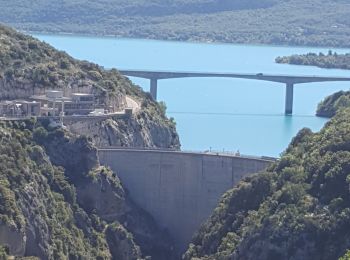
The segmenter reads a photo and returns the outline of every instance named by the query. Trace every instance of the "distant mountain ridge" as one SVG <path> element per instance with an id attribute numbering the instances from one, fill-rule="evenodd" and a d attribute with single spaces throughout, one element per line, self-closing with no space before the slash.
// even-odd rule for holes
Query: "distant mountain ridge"
<path id="1" fill-rule="evenodd" d="M 15 0 L 10 2 L 2 0 L 0 4 L 0 21 L 11 25 L 21 30 L 38 32 L 88 34 L 93 35 L 112 35 L 124 37 L 217 42 L 277 44 L 331 46 L 350 46 L 350 15 L 350 2 L 346 0 L 310 0 L 306 1 L 298 0 L 230 0 L 169 0 L 165 1 L 153 0 L 149 1 L 141 0 L 116 0 L 95 0 L 91 1 L 83 0 L 64 1 L 40 0 L 33 2 L 26 2 Z"/>

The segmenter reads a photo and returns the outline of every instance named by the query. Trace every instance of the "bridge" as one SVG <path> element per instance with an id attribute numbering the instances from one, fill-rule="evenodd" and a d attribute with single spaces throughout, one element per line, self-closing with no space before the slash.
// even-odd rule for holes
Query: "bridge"
<path id="1" fill-rule="evenodd" d="M 210 215 L 217 205 L 220 198 L 227 190 L 231 188 L 247 175 L 261 171 L 273 162 L 273 158 L 263 157 L 237 156 L 230 154 L 185 152 L 168 150 L 151 150 L 128 148 L 109 148 L 99 148 L 98 153 L 101 164 L 109 167 L 118 174 L 125 188 L 129 193 L 134 202 L 151 214 L 160 227 L 168 231 L 175 241 L 175 249 L 179 254 L 183 253 L 195 232 Z"/>
<path id="2" fill-rule="evenodd" d="M 350 78 L 346 77 L 311 76 L 280 75 L 265 74 L 261 73 L 253 74 L 231 73 L 217 73 L 195 72 L 185 72 L 163 71 L 152 71 L 130 70 L 119 70 L 123 75 L 148 79 L 150 80 L 150 92 L 152 97 L 156 100 L 157 98 L 157 86 L 158 80 L 165 79 L 183 78 L 192 77 L 206 77 L 229 78 L 235 78 L 268 81 L 273 82 L 282 83 L 286 85 L 285 103 L 285 114 L 289 115 L 293 113 L 293 99 L 294 85 L 297 84 L 319 82 L 350 81 Z"/>

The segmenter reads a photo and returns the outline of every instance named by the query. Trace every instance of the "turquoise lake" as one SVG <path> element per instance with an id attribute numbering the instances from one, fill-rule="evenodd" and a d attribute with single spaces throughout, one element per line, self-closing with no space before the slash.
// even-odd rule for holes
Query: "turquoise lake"
<path id="1" fill-rule="evenodd" d="M 236 79 L 208 78 L 165 79 L 158 81 L 158 100 L 166 102 L 168 115 L 175 118 L 183 150 L 191 150 L 200 151 L 212 149 L 218 151 L 239 151 L 243 154 L 273 156 L 279 156 L 287 146 L 293 136 L 303 127 L 308 127 L 315 131 L 319 130 L 328 120 L 314 116 L 317 105 L 324 97 L 339 90 L 349 90 L 350 83 L 340 82 L 317 83 L 296 85 L 294 89 L 294 112 L 292 116 L 284 116 L 285 87 L 283 84 L 260 81 Z M 119 69 L 150 70 L 163 70 L 209 72 L 264 73 L 302 75 L 350 76 L 350 71 L 334 70 L 329 70 L 312 67 L 285 65 L 275 64 L 274 59 L 278 56 L 316 52 L 328 52 L 327 48 L 263 46 L 172 42 L 132 39 L 120 39 L 104 37 L 59 36 L 54 35 L 34 35 L 38 38 L 71 55 L 76 58 L 87 60 L 97 63 L 107 68 L 115 67 Z M 144 89 L 149 91 L 149 81 L 132 77 L 133 81 Z M 331 49 L 340 53 L 350 52 L 348 49 Z"/>

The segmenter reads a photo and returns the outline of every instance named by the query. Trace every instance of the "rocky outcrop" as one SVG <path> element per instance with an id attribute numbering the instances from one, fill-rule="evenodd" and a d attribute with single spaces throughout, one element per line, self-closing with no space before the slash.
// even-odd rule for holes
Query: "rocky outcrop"
<path id="1" fill-rule="evenodd" d="M 141 247 L 142 256 L 152 256 L 152 259 L 164 259 L 164 256 L 172 260 L 175 256 L 172 247 L 172 241 L 170 237 L 167 233 L 160 230 L 152 217 L 133 202 L 125 191 L 116 173 L 106 168 L 99 165 L 96 149 L 88 138 L 81 136 L 80 137 L 58 128 L 45 134 L 46 129 L 42 127 L 38 127 L 34 132 L 34 139 L 44 147 L 52 163 L 65 169 L 65 174 L 69 181 L 75 186 L 77 203 L 83 209 L 89 214 L 95 214 L 100 218 L 110 224 L 116 222 L 120 223 L 132 235 L 134 243 Z"/>
<path id="2" fill-rule="evenodd" d="M 12 254 L 20 256 L 23 256 L 25 252 L 25 247 L 27 238 L 24 233 L 16 229 L 15 227 L 7 225 L 3 223 L 4 224 L 0 224 L 0 245 L 6 246 Z"/>
<path id="3" fill-rule="evenodd" d="M 111 224 L 106 231 L 108 244 L 115 243 L 111 252 L 113 256 L 119 251 L 117 259 L 137 259 L 133 257 L 140 255 L 139 251 L 145 256 L 152 256 L 152 259 L 175 259 L 175 253 L 173 250 L 173 243 L 168 234 L 160 230 L 152 217 L 145 211 L 133 203 L 123 188 L 118 177 L 109 170 L 101 166 L 89 173 L 90 181 L 80 181 L 76 183 L 77 199 L 79 205 L 88 213 L 95 213 L 103 220 Z M 120 258 L 122 254 L 126 258 Z M 115 229 L 115 234 L 111 231 Z M 126 244 L 130 246 L 125 247 Z M 123 250 L 118 249 L 123 248 Z"/>
<path id="4" fill-rule="evenodd" d="M 67 95 L 73 92 L 93 93 L 95 97 L 96 107 L 104 108 L 114 112 L 122 111 L 130 105 L 127 99 L 131 100 L 139 106 L 134 112 L 134 117 L 129 120 L 117 120 L 111 119 L 100 122 L 78 121 L 68 125 L 71 131 L 80 135 L 85 135 L 92 138 L 96 146 L 121 146 L 173 148 L 178 149 L 180 145 L 174 122 L 168 119 L 158 103 L 115 69 L 107 70 L 95 64 L 74 59 L 65 53 L 57 50 L 47 44 L 0 25 L 0 100 L 9 99 L 25 99 L 35 94 L 44 94 L 46 90 L 55 89 L 60 89 Z"/>
<path id="5" fill-rule="evenodd" d="M 9 99 L 23 99 L 28 98 L 33 95 L 44 94 L 46 90 L 55 89 L 60 89 L 67 95 L 73 92 L 91 93 L 95 95 L 98 107 L 104 106 L 109 109 L 114 111 L 122 109 L 126 106 L 125 96 L 127 92 L 134 90 L 135 86 L 118 72 L 115 70 L 105 70 L 101 67 L 95 64 L 84 61 L 79 61 L 74 59 L 65 53 L 57 50 L 45 43 L 39 41 L 29 36 L 24 35 L 4 26 L 0 25 L 0 32 L 1 36 L 0 41 L 0 100 Z"/>
<path id="6" fill-rule="evenodd" d="M 142 117 L 137 115 L 131 118 L 121 119 L 109 119 L 102 121 L 75 121 L 68 125 L 69 130 L 77 134 L 81 134 L 90 137 L 97 147 L 119 146 L 128 147 L 157 147 L 179 149 L 180 145 L 179 138 L 176 132 L 176 129 L 168 126 L 164 126 L 156 123 L 151 120 L 146 116 Z"/>
<path id="7" fill-rule="evenodd" d="M 134 242 L 132 237 L 128 231 L 124 227 L 118 223 L 113 223 L 107 227 L 105 232 L 108 243 L 111 249 L 111 253 L 114 259 L 133 260 L 137 260 L 141 259 L 141 253 L 140 249 Z"/>
<path id="8" fill-rule="evenodd" d="M 46 179 L 44 176 L 38 175 L 36 181 L 29 182 L 23 191 L 21 191 L 21 198 L 18 202 L 20 208 L 26 221 L 26 233 L 25 255 L 30 256 L 37 256 L 41 259 L 45 259 L 53 256 L 53 249 L 50 243 L 51 238 L 50 225 L 49 221 L 44 214 L 39 214 L 32 209 L 40 209 L 40 212 L 45 213 L 49 213 L 51 205 L 54 205 L 53 199 L 48 194 L 50 189 Z M 17 255 L 17 254 L 11 251 L 12 254 Z M 46 200 L 42 199 L 46 198 Z"/>
<path id="9" fill-rule="evenodd" d="M 330 118 L 334 116 L 337 112 L 339 110 L 346 108 L 350 106 L 350 91 L 340 91 L 326 97 L 323 101 L 319 103 L 316 113 L 317 116 Z"/>
<path id="10" fill-rule="evenodd" d="M 30 120 L 0 124 L 0 224 L 4 224 L 2 233 L 0 229 L 0 249 L 2 244 L 9 244 L 9 254 L 29 256 L 36 256 L 42 259 L 137 259 L 150 256 L 154 259 L 174 259 L 171 238 L 158 227 L 150 215 L 132 202 L 122 186 L 116 174 L 99 165 L 96 146 L 126 146 L 180 148 L 179 140 L 174 123 L 168 119 L 158 103 L 114 69 L 106 70 L 99 66 L 88 62 L 76 60 L 44 43 L 0 25 L 0 99 L 14 99 L 27 98 L 34 94 L 42 94 L 47 89 L 61 89 L 65 91 L 89 92 L 95 94 L 97 105 L 113 110 L 119 110 L 127 106 L 126 96 L 133 97 L 139 105 L 137 112 L 130 118 L 98 120 L 72 123 L 66 126 L 71 132 L 55 126 L 46 120 Z"/>
<path id="11" fill-rule="evenodd" d="M 87 181 L 81 182 L 76 184 L 77 192 L 77 199 L 79 204 L 83 206 L 85 210 L 89 213 L 94 212 L 98 215 L 103 219 L 110 222 L 120 219 L 125 215 L 131 211 L 130 206 L 125 199 L 126 195 L 117 176 L 113 174 L 108 170 L 103 167 L 101 167 L 94 170 L 90 173 L 91 181 Z"/>
<path id="12" fill-rule="evenodd" d="M 27 98 L 33 95 L 34 94 L 33 85 L 28 81 L 9 81 L 4 78 L 0 76 L 0 90 L 1 88 L 0 95 L 0 100 L 4 100 L 19 99 Z"/>

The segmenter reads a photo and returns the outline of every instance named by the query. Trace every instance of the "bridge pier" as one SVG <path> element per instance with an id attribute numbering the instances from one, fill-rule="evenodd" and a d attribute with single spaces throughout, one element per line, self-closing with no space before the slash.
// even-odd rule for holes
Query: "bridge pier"
<path id="1" fill-rule="evenodd" d="M 293 112 L 293 100 L 294 84 L 292 83 L 287 83 L 286 86 L 285 106 L 285 115 L 291 115 Z"/>
<path id="2" fill-rule="evenodd" d="M 272 81 L 270 82 L 285 83 L 286 85 L 285 110 L 285 115 L 291 115 L 293 112 L 293 90 L 294 84 L 308 83 L 317 82 L 344 81 L 350 82 L 350 77 L 337 77 L 315 76 L 309 76 L 303 75 L 299 76 L 287 75 L 270 75 L 261 73 L 255 74 L 228 73 L 196 72 L 186 72 L 164 71 L 152 71 L 130 70 L 119 70 L 123 75 L 142 78 L 150 80 L 150 93 L 154 100 L 157 100 L 157 81 L 160 79 L 173 79 L 177 78 L 200 77 L 209 77 L 232 78 L 248 79 L 257 80 Z"/>
<path id="3" fill-rule="evenodd" d="M 157 101 L 157 80 L 159 79 L 155 78 L 151 78 L 150 81 L 150 91 L 151 95 L 155 101 L 156 99 Z"/>

